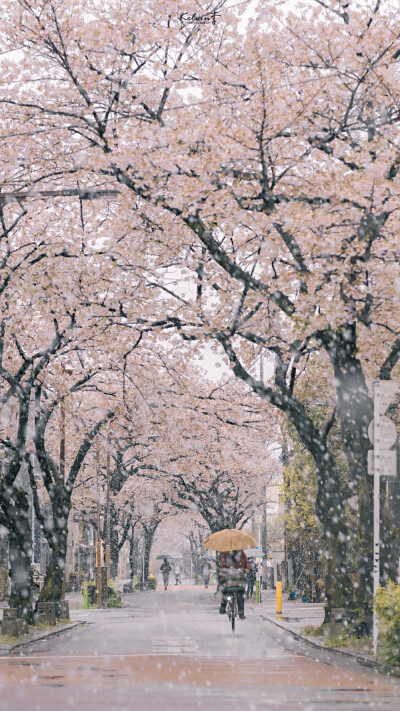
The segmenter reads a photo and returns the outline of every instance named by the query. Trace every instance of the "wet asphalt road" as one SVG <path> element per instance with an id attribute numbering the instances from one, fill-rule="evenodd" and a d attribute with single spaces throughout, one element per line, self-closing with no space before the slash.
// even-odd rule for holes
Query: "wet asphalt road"
<path id="1" fill-rule="evenodd" d="M 200 709 L 207 711 L 257 711 L 264 709 L 275 711 L 359 711 L 366 708 L 375 711 L 398 711 L 400 707 L 400 679 L 390 678 L 324 651 L 320 652 L 294 640 L 289 634 L 260 618 L 255 606 L 246 610 L 247 619 L 237 624 L 237 631 L 233 636 L 227 617 L 218 615 L 218 605 L 209 591 L 171 588 L 167 591 L 140 593 L 124 597 L 129 606 L 119 610 L 73 611 L 73 619 L 87 619 L 87 625 L 24 648 L 16 656 L 0 659 L 0 711 L 62 711 L 69 709 L 88 711 L 190 711 Z"/>

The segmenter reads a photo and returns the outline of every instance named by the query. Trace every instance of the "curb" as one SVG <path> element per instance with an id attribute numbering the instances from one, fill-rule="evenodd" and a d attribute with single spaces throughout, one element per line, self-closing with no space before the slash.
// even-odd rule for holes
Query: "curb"
<path id="1" fill-rule="evenodd" d="M 70 624 L 54 630 L 50 630 L 46 632 L 40 633 L 28 639 L 17 642 L 12 645 L 1 647 L 0 645 L 0 658 L 3 657 L 10 656 L 13 652 L 13 651 L 18 649 L 18 648 L 26 646 L 38 641 L 57 635 L 81 625 L 86 624 L 86 621 L 75 621 Z"/>
<path id="2" fill-rule="evenodd" d="M 340 648 L 329 646 L 325 646 L 322 642 L 318 642 L 311 638 L 303 635 L 278 622 L 272 618 L 261 614 L 260 617 L 289 633 L 296 639 L 305 643 L 314 648 L 334 653 L 342 656 L 346 656 L 351 658 L 361 665 L 375 669 L 382 673 L 388 674 L 392 676 L 400 677 L 400 669 L 384 665 L 356 652 L 354 652 Z"/>

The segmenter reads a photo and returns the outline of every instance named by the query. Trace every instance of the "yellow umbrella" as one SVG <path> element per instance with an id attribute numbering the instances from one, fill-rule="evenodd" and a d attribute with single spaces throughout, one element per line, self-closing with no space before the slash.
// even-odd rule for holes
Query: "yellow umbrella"
<path id="1" fill-rule="evenodd" d="M 256 546 L 256 539 L 251 535 L 242 531 L 234 529 L 225 529 L 211 534 L 204 539 L 204 545 L 206 549 L 214 550 L 219 552 L 243 550 L 243 549 Z"/>

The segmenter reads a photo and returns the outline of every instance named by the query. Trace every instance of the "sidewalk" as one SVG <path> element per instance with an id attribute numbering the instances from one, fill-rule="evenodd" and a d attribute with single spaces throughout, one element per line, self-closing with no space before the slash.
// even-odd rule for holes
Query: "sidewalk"
<path id="1" fill-rule="evenodd" d="M 324 609 L 322 603 L 304 603 L 298 600 L 288 600 L 286 594 L 282 594 L 282 614 L 276 614 L 276 590 L 262 590 L 262 603 L 246 601 L 246 603 L 254 613 L 288 632 L 298 639 L 313 647 L 351 658 L 362 665 L 377 669 L 382 672 L 396 676 L 400 676 L 400 669 L 385 666 L 375 661 L 372 653 L 362 653 L 348 647 L 337 647 L 326 645 L 323 636 L 308 636 L 303 633 L 304 628 L 310 625 L 317 627 L 322 625 L 324 618 Z"/>
<path id="2" fill-rule="evenodd" d="M 324 618 L 324 609 L 322 603 L 304 603 L 299 600 L 288 600 L 287 595 L 283 592 L 282 599 L 282 614 L 277 616 L 276 609 L 276 594 L 275 590 L 262 590 L 262 602 L 258 604 L 254 602 L 247 601 L 254 611 L 268 618 L 275 623 L 294 633 L 300 634 L 302 629 L 309 625 L 317 627 L 322 625 Z"/>

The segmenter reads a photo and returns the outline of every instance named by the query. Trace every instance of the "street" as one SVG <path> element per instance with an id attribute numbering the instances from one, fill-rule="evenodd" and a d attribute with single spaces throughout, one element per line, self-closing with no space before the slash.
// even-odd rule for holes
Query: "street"
<path id="1" fill-rule="evenodd" d="M 227 617 L 218 614 L 218 600 L 213 599 L 213 590 L 172 588 L 124 596 L 125 608 L 98 610 L 72 610 L 71 619 L 88 621 L 86 625 L 25 647 L 11 657 L 0 658 L 0 711 L 57 711 L 71 708 L 88 711 L 127 711 L 133 709 L 144 711 L 180 711 L 199 708 L 209 711 L 272 709 L 276 711 L 326 711 L 331 708 L 352 711 L 367 709 L 397 711 L 400 692 L 400 679 L 388 677 L 327 652 L 312 649 L 260 617 L 256 604 L 246 604 L 246 620 L 239 622 L 233 635 Z"/>

